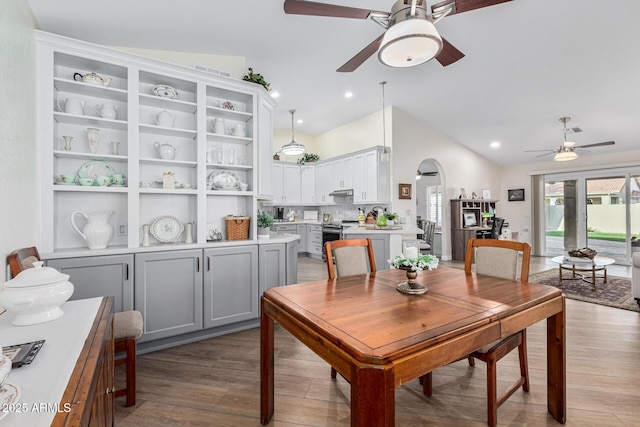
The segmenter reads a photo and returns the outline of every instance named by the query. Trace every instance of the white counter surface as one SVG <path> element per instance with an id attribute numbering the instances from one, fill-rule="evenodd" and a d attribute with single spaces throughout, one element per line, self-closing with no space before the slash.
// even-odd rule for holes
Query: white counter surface
<path id="1" fill-rule="evenodd" d="M 402 235 L 409 234 L 414 235 L 423 233 L 422 229 L 415 227 L 409 227 L 400 229 L 382 228 L 374 228 L 374 224 L 362 226 L 356 226 L 345 228 L 342 233 L 346 235 L 371 234 L 379 234 Z M 398 226 L 404 227 L 402 224 Z"/>
<path id="2" fill-rule="evenodd" d="M 15 318 L 14 314 L 7 312 L 0 315 L 0 335 L 1 345 L 6 346 L 31 342 L 44 339 L 46 341 L 31 364 L 12 370 L 7 382 L 18 386 L 21 390 L 21 395 L 15 404 L 7 409 L 12 409 L 0 422 L 0 427 L 9 426 L 50 426 L 57 410 L 64 411 L 64 407 L 59 404 L 80 353 L 91 327 L 103 298 L 93 298 L 84 300 L 70 301 L 60 306 L 65 313 L 61 318 L 45 323 L 28 326 L 12 326 L 11 321 Z"/>

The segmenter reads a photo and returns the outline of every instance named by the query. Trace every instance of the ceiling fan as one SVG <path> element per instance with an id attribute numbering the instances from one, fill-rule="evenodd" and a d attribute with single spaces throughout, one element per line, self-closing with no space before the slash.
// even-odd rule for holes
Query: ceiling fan
<path id="1" fill-rule="evenodd" d="M 284 13 L 293 14 L 362 19 L 371 19 L 387 30 L 339 68 L 337 72 L 352 72 L 376 52 L 380 61 L 384 64 L 395 67 L 408 67 L 418 65 L 435 57 L 444 67 L 464 58 L 464 54 L 439 35 L 434 24 L 446 16 L 469 11 L 506 2 L 512 0 L 446 0 L 431 6 L 431 15 L 427 11 L 426 0 L 397 0 L 390 12 L 378 11 L 300 0 L 284 0 Z"/>
<path id="2" fill-rule="evenodd" d="M 526 152 L 535 152 L 546 151 L 546 153 L 535 157 L 542 157 L 555 152 L 554 161 L 569 161 L 577 158 L 576 150 L 590 151 L 584 149 L 601 146 L 614 145 L 615 141 L 609 141 L 591 144 L 575 146 L 575 142 L 567 141 L 567 123 L 572 118 L 568 117 L 562 117 L 558 120 L 563 123 L 563 128 L 564 134 L 563 143 L 558 149 L 544 150 L 529 150 Z"/>

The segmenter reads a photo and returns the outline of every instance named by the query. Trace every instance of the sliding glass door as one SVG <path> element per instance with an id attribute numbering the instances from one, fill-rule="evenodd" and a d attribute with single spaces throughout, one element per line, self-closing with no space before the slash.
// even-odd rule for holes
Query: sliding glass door
<path id="1" fill-rule="evenodd" d="M 640 251 L 640 167 L 623 170 L 619 169 L 577 172 L 562 174 L 546 175 L 544 188 L 545 222 L 545 239 L 546 249 L 544 254 L 548 256 L 565 255 L 569 250 L 586 247 L 596 250 L 599 256 L 611 257 L 619 264 L 630 264 L 632 252 Z"/>

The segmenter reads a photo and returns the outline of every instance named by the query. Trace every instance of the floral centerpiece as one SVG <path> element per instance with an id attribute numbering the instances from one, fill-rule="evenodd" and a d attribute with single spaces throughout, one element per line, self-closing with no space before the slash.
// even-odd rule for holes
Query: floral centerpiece
<path id="1" fill-rule="evenodd" d="M 432 255 L 418 255 L 415 257 L 408 257 L 404 254 L 399 254 L 389 261 L 390 265 L 394 268 L 406 270 L 407 282 L 399 283 L 397 286 L 397 290 L 402 293 L 411 294 L 421 294 L 427 292 L 427 287 L 416 282 L 417 273 L 425 269 L 432 270 L 437 268 L 439 259 Z"/>

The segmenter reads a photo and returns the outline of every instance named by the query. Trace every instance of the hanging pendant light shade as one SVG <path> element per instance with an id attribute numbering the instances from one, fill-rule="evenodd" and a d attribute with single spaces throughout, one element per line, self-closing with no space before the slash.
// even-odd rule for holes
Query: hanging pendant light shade
<path id="1" fill-rule="evenodd" d="M 287 155 L 298 155 L 304 153 L 305 149 L 304 145 L 297 143 L 294 138 L 294 116 L 295 110 L 288 110 L 291 114 L 292 126 L 292 139 L 289 143 L 282 146 L 281 152 Z"/>
<path id="2" fill-rule="evenodd" d="M 382 90 L 382 116 L 383 142 L 384 148 L 380 159 L 384 162 L 388 162 L 390 159 L 390 151 L 386 145 L 386 129 L 385 110 L 384 87 L 387 81 L 380 82 Z"/>

